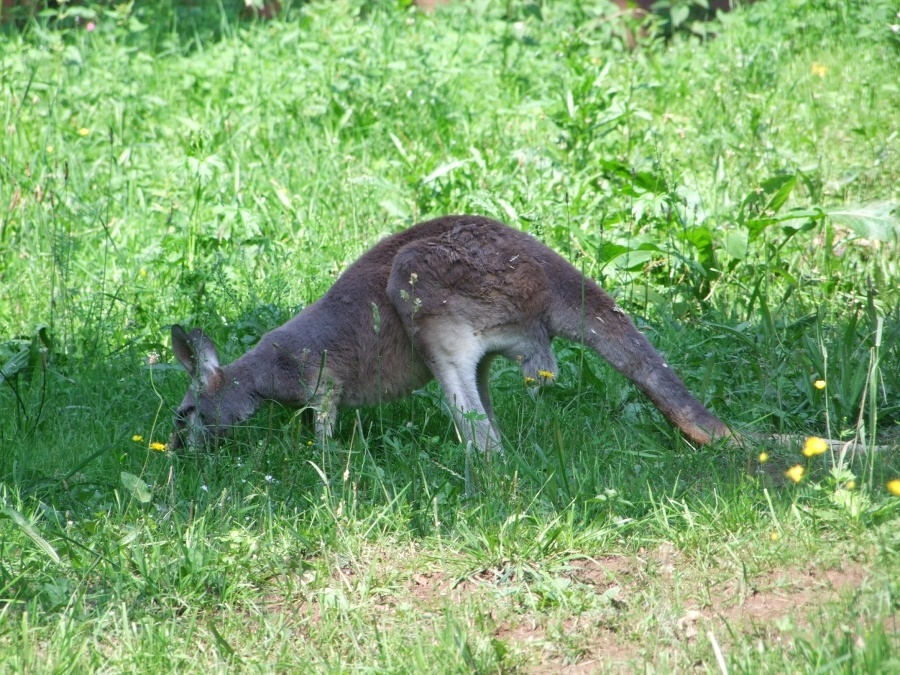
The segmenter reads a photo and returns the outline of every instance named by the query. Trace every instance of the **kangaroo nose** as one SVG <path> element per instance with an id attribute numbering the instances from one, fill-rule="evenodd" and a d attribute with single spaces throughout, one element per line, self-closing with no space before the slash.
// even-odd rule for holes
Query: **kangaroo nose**
<path id="1" fill-rule="evenodd" d="M 185 444 L 183 439 L 181 435 L 176 431 L 171 434 L 167 444 L 168 449 L 172 451 L 178 451 L 184 448 Z"/>

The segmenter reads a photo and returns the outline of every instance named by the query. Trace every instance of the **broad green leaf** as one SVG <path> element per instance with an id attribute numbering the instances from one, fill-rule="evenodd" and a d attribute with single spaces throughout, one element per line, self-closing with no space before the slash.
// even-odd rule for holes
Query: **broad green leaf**
<path id="1" fill-rule="evenodd" d="M 68 45 L 63 52 L 63 60 L 66 65 L 81 67 L 83 64 L 81 53 L 78 48 L 73 45 Z"/>
<path id="2" fill-rule="evenodd" d="M 439 178 L 448 174 L 458 168 L 467 164 L 469 160 L 456 160 L 441 165 L 429 174 L 422 180 L 423 184 L 428 184 Z"/>
<path id="3" fill-rule="evenodd" d="M 148 486 L 141 478 L 128 472 L 123 471 L 120 475 L 121 481 L 126 490 L 138 501 L 145 504 L 151 501 L 152 497 Z"/>
<path id="4" fill-rule="evenodd" d="M 769 219 L 772 223 L 803 219 L 819 220 L 825 217 L 825 213 L 820 207 L 814 207 L 809 209 L 792 209 Z"/>
<path id="5" fill-rule="evenodd" d="M 725 252 L 732 257 L 738 259 L 743 259 L 746 255 L 748 251 L 749 241 L 749 233 L 745 230 L 733 230 L 725 233 L 722 242 L 722 246 Z"/>
<path id="6" fill-rule="evenodd" d="M 771 266 L 769 269 L 769 273 L 773 275 L 778 276 L 784 279 L 789 284 L 793 286 L 798 286 L 799 282 L 797 278 L 789 272 L 777 266 Z"/>
<path id="7" fill-rule="evenodd" d="M 862 237 L 882 241 L 893 241 L 900 237 L 900 218 L 895 212 L 900 208 L 899 204 L 883 201 L 868 204 L 824 209 L 825 214 L 833 221 L 848 227 Z"/>
<path id="8" fill-rule="evenodd" d="M 29 366 L 29 357 L 30 353 L 28 349 L 22 349 L 11 356 L 0 368 L 0 379 L 4 379 L 11 378 Z"/>
<path id="9" fill-rule="evenodd" d="M 815 228 L 818 224 L 818 220 L 807 220 L 799 226 L 784 224 L 782 226 L 782 230 L 787 236 L 789 238 L 801 232 L 806 232 Z"/>
<path id="10" fill-rule="evenodd" d="M 631 250 L 628 247 L 608 241 L 597 247 L 597 251 L 596 255 L 598 260 L 602 262 L 607 262 L 618 256 Z"/>
<path id="11" fill-rule="evenodd" d="M 18 511 L 7 505 L 0 505 L 0 515 L 8 517 L 17 525 L 21 528 L 24 533 L 36 543 L 38 547 L 46 553 L 54 562 L 59 563 L 60 559 L 56 551 Z"/>
<path id="12" fill-rule="evenodd" d="M 788 176 L 778 176 L 763 181 L 762 186 L 766 193 L 771 196 L 767 204 L 767 210 L 778 213 L 790 195 L 797 183 L 797 179 L 796 175 L 790 175 Z"/>
<path id="13" fill-rule="evenodd" d="M 686 21 L 690 13 L 690 6 L 683 4 L 675 5 L 671 10 L 671 20 L 673 28 L 677 28 Z"/>
<path id="14" fill-rule="evenodd" d="M 622 188 L 626 194 L 636 195 L 642 192 L 651 192 L 657 194 L 664 194 L 668 189 L 665 176 L 647 171 L 636 171 L 624 163 L 614 160 L 601 160 L 599 164 L 604 173 L 615 175 L 622 179 L 624 184 Z"/>
<path id="15" fill-rule="evenodd" d="M 380 207 L 392 217 L 398 220 L 407 220 L 411 215 L 411 211 L 406 203 L 393 199 L 385 199 L 378 203 Z"/>
<path id="16" fill-rule="evenodd" d="M 136 33 L 141 32 L 147 29 L 148 25 L 144 24 L 135 17 L 131 16 L 128 20 L 127 24 L 129 32 Z"/>
<path id="17" fill-rule="evenodd" d="M 64 8 L 60 13 L 60 18 L 70 18 L 74 17 L 78 19 L 89 20 L 93 20 L 97 18 L 97 11 L 87 7 L 81 7 L 76 5 L 72 5 Z"/>
<path id="18" fill-rule="evenodd" d="M 703 262 L 711 260 L 713 256 L 712 243 L 713 239 L 711 233 L 707 227 L 695 227 L 686 230 L 684 233 L 684 238 L 695 246 L 699 254 L 699 259 Z"/>
<path id="19" fill-rule="evenodd" d="M 749 232 L 749 240 L 753 241 L 762 231 L 777 221 L 777 215 L 787 200 L 797 183 L 797 178 L 795 174 L 788 174 L 771 177 L 762 181 L 759 186 L 746 196 L 741 206 L 738 222 L 746 227 Z"/>
<path id="20" fill-rule="evenodd" d="M 656 252 L 643 250 L 625 250 L 627 251 L 613 257 L 607 264 L 614 269 L 619 269 L 634 270 L 639 269 L 656 256 Z"/>

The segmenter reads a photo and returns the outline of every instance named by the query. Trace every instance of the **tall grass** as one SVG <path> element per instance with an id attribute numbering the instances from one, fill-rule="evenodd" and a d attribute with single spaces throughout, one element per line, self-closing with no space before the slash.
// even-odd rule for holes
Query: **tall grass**
<path id="1" fill-rule="evenodd" d="M 884 484 L 900 475 L 896 448 L 900 418 L 900 302 L 897 38 L 889 3 L 842 0 L 757 2 L 706 27 L 706 36 L 682 30 L 626 50 L 612 9 L 599 2 L 458 2 L 430 16 L 390 1 L 289 3 L 274 22 L 242 21 L 234 4 L 151 2 L 63 7 L 2 28 L 0 89 L 0 669 L 15 671 L 173 671 L 278 670 L 499 671 L 582 668 L 668 670 L 717 667 L 715 647 L 735 672 L 896 669 L 897 503 Z M 326 289 L 349 263 L 380 238 L 417 220 L 452 212 L 480 212 L 535 234 L 612 291 L 701 399 L 740 431 L 858 438 L 867 454 L 806 460 L 797 447 L 691 449 L 620 376 L 576 345 L 557 344 L 560 381 L 532 400 L 513 365 L 497 364 L 491 379 L 507 456 L 468 464 L 433 385 L 400 404 L 342 413 L 334 441 L 318 445 L 301 415 L 268 407 L 214 455 L 155 453 L 187 382 L 167 348 L 169 324 L 202 325 L 230 360 Z M 807 472 L 798 486 L 782 475 L 797 463 Z M 467 470 L 480 491 L 466 495 Z"/>

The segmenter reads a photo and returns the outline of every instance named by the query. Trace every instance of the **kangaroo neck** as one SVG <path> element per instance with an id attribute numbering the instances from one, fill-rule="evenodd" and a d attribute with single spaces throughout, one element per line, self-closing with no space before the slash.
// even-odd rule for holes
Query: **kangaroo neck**
<path id="1" fill-rule="evenodd" d="M 256 346 L 227 367 L 230 374 L 247 383 L 246 394 L 260 401 L 269 400 L 291 407 L 299 408 L 310 403 L 311 391 L 315 386 L 319 377 L 321 349 L 302 338 L 302 334 L 287 330 L 283 327 L 265 335 Z"/>

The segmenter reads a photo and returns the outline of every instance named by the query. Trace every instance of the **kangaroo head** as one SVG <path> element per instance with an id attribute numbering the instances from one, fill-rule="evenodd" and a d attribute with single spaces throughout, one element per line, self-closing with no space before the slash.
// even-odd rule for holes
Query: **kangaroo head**
<path id="1" fill-rule="evenodd" d="M 245 406 L 240 405 L 242 395 L 237 382 L 229 382 L 225 372 L 220 365 L 217 350 L 213 342 L 198 328 L 188 333 L 178 324 L 172 326 L 172 345 L 175 356 L 191 377 L 191 383 L 188 391 L 174 415 L 175 430 L 169 441 L 170 449 L 176 450 L 186 446 L 197 446 L 215 443 L 227 434 L 233 425 L 246 419 Z"/>

